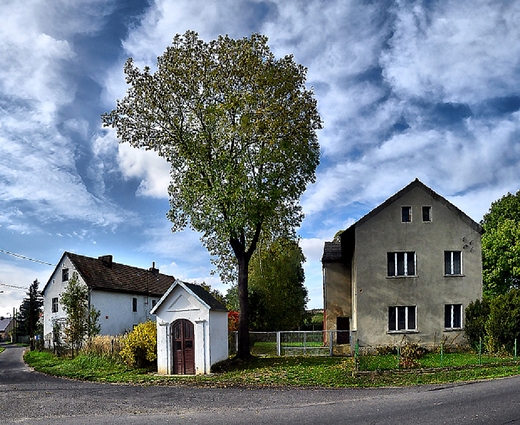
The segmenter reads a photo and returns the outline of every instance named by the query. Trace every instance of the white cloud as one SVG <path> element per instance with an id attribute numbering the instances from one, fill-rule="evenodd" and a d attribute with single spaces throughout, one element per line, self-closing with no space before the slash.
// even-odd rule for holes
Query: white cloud
<path id="1" fill-rule="evenodd" d="M 154 197 L 159 198 L 168 198 L 168 189 L 170 181 L 170 165 L 165 159 L 157 155 L 156 151 L 148 151 L 134 148 L 126 144 L 119 144 L 118 159 L 119 166 L 125 178 L 140 178 L 141 182 L 137 191 L 137 195 Z"/>
<path id="2" fill-rule="evenodd" d="M 385 75 L 396 91 L 406 97 L 427 96 L 438 101 L 470 103 L 478 102 L 490 97 L 508 96 L 513 92 L 518 93 L 520 78 L 517 71 L 520 48 L 518 41 L 520 37 L 520 4 L 516 2 L 502 2 L 481 0 L 469 2 L 442 2 L 412 6 L 407 2 L 402 2 L 396 9 L 396 22 L 394 36 L 389 40 L 390 48 L 383 56 L 381 62 L 385 68 Z"/>

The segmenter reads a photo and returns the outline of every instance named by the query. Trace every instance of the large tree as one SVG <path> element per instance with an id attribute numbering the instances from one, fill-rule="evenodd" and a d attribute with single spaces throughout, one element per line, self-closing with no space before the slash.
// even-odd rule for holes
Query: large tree
<path id="1" fill-rule="evenodd" d="M 308 292 L 304 285 L 305 276 L 303 268 L 305 258 L 297 241 L 281 238 L 267 245 L 262 243 L 251 258 L 249 276 L 249 293 L 251 308 L 251 328 L 260 331 L 273 331 L 292 330 L 303 324 L 306 314 L 306 305 Z M 237 304 L 236 286 L 232 286 L 228 292 L 227 298 L 232 308 Z"/>
<path id="2" fill-rule="evenodd" d="M 136 147 L 154 150 L 171 164 L 170 209 L 168 216 L 172 222 L 174 231 L 183 229 L 188 225 L 201 234 L 201 240 L 215 259 L 215 263 L 221 272 L 232 257 L 236 267 L 240 305 L 239 342 L 238 358 L 250 357 L 249 339 L 248 264 L 265 228 L 273 235 L 292 237 L 302 217 L 299 199 L 308 184 L 315 180 L 315 171 L 319 161 L 319 146 L 316 133 L 322 126 L 313 92 L 305 87 L 307 69 L 296 63 L 291 55 L 276 59 L 268 46 L 266 37 L 258 34 L 237 40 L 224 36 L 209 42 L 202 41 L 195 32 L 188 31 L 183 35 L 176 35 L 172 43 L 157 61 L 157 70 L 152 73 L 150 68 L 138 69 L 130 57 L 125 64 L 126 83 L 130 86 L 125 97 L 117 102 L 116 109 L 102 117 L 104 125 L 116 128 L 120 140 Z"/>
<path id="3" fill-rule="evenodd" d="M 30 286 L 28 292 L 26 292 L 27 297 L 23 301 L 20 307 L 19 318 L 21 323 L 20 325 L 24 328 L 26 335 L 29 335 L 30 339 L 30 349 L 35 350 L 35 340 L 34 340 L 38 325 L 39 320 L 42 313 L 43 298 L 39 289 L 39 282 L 36 278 Z"/>
<path id="4" fill-rule="evenodd" d="M 485 214 L 481 223 L 484 231 L 482 238 L 483 273 L 484 291 L 486 295 L 493 296 L 506 293 L 512 288 L 520 288 L 520 190 L 514 195 L 509 193 L 491 204 L 489 212 Z"/>

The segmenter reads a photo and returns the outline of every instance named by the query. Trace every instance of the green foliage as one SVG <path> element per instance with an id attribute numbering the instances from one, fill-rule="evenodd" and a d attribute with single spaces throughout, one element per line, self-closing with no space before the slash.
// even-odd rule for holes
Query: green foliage
<path id="1" fill-rule="evenodd" d="M 131 332 L 124 336 L 121 342 L 122 348 L 120 354 L 124 362 L 131 367 L 143 368 L 141 367 L 150 367 L 154 365 L 157 358 L 157 331 L 155 322 L 148 320 L 147 322 L 138 324 Z"/>
<path id="2" fill-rule="evenodd" d="M 68 343 L 72 351 L 73 356 L 78 353 L 82 347 L 86 336 L 90 337 L 98 333 L 100 328 L 97 322 L 101 313 L 93 308 L 89 309 L 89 299 L 87 286 L 80 281 L 77 273 L 74 272 L 63 292 L 60 296 L 60 301 L 67 316 L 64 330 L 66 342 Z"/>
<path id="3" fill-rule="evenodd" d="M 28 292 L 26 293 L 27 297 L 23 301 L 20 307 L 20 311 L 18 317 L 18 321 L 19 329 L 23 329 L 26 335 L 29 335 L 30 339 L 30 346 L 31 350 L 35 350 L 35 336 L 38 332 L 42 333 L 41 325 L 39 325 L 39 320 L 42 313 L 43 298 L 39 289 L 39 283 L 37 279 L 30 285 Z"/>
<path id="4" fill-rule="evenodd" d="M 289 239 L 279 238 L 266 247 L 261 244 L 253 256 L 250 263 L 249 280 L 250 322 L 250 330 L 261 331 L 273 331 L 292 330 L 303 324 L 306 318 L 307 290 L 304 286 L 304 272 L 302 264 L 305 260 L 303 253 L 297 242 Z M 228 292 L 226 298 L 231 309 L 238 308 L 237 288 L 233 285 Z"/>
<path id="5" fill-rule="evenodd" d="M 520 339 L 520 289 L 513 289 L 507 293 L 498 296 L 491 302 L 489 317 L 485 326 L 487 334 L 486 343 L 486 348 L 489 353 L 500 353 L 505 350 L 511 353 L 513 352 L 514 344 L 515 339 Z"/>
<path id="6" fill-rule="evenodd" d="M 478 299 L 472 302 L 466 307 L 465 314 L 464 332 L 468 342 L 472 347 L 477 348 L 481 342 L 485 341 L 486 333 L 486 325 L 490 312 L 490 304 L 489 299 L 485 297 L 481 300 Z"/>
<path id="7" fill-rule="evenodd" d="M 520 287 L 520 190 L 514 195 L 509 193 L 491 205 L 490 211 L 484 217 L 481 223 L 484 231 L 482 239 L 483 273 L 484 293 L 490 296 L 494 296 L 508 292 L 512 288 Z"/>
<path id="8" fill-rule="evenodd" d="M 315 181 L 315 171 L 319 161 L 319 146 L 316 133 L 322 126 L 313 92 L 305 88 L 306 68 L 295 63 L 292 56 L 276 59 L 267 45 L 267 38 L 258 34 L 236 40 L 223 35 L 208 43 L 201 40 L 195 32 L 189 31 L 182 35 L 175 35 L 172 44 L 157 61 L 157 70 L 152 74 L 147 66 L 140 71 L 129 58 L 124 69 L 129 88 L 124 99 L 118 100 L 116 109 L 102 117 L 104 126 L 115 127 L 120 140 L 136 147 L 154 150 L 171 164 L 170 209 L 168 216 L 175 232 L 189 226 L 202 234 L 201 240 L 214 257 L 214 261 L 223 278 L 238 279 L 240 307 L 239 356 L 249 356 L 248 341 L 249 306 L 247 295 L 249 261 L 263 232 L 267 230 L 276 236 L 292 236 L 302 219 L 299 199 L 308 183 Z"/>

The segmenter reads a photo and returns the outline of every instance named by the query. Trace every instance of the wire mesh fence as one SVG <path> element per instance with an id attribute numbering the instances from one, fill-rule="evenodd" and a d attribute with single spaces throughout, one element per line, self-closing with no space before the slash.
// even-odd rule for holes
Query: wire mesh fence
<path id="1" fill-rule="evenodd" d="M 250 350 L 253 355 L 260 356 L 330 356 L 340 354 L 351 354 L 351 348 L 349 344 L 338 344 L 338 335 L 340 341 L 348 339 L 349 331 L 280 331 L 278 332 L 250 332 Z M 238 336 L 236 332 L 230 334 L 230 341 L 229 350 L 230 354 L 236 353 L 238 346 Z"/>

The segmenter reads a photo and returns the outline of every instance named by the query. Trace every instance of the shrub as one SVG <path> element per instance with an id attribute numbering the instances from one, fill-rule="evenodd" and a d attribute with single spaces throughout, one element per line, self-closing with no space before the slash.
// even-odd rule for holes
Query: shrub
<path id="1" fill-rule="evenodd" d="M 512 289 L 507 293 L 498 296 L 492 301 L 488 320 L 485 327 L 487 332 L 486 347 L 491 354 L 498 353 L 505 350 L 512 353 L 515 339 L 520 338 L 520 289 Z"/>
<path id="2" fill-rule="evenodd" d="M 122 348 L 122 336 L 96 335 L 88 340 L 87 344 L 82 351 L 84 354 L 91 355 L 96 355 L 104 357 L 113 358 L 119 358 L 119 355 Z"/>
<path id="3" fill-rule="evenodd" d="M 486 334 L 486 325 L 490 312 L 490 302 L 486 297 L 481 300 L 477 299 L 468 305 L 465 311 L 465 317 L 464 330 L 467 341 L 473 348 L 478 348 L 481 340 L 484 341 Z"/>
<path id="4" fill-rule="evenodd" d="M 401 346 L 400 351 L 399 368 L 412 368 L 420 366 L 418 360 L 424 356 L 428 351 L 417 343 L 408 342 Z"/>
<path id="5" fill-rule="evenodd" d="M 120 354 L 124 362 L 130 366 L 139 368 L 146 367 L 150 367 L 154 366 L 157 358 L 157 332 L 155 322 L 149 321 L 138 325 L 129 333 L 122 338 L 122 348 Z"/>

